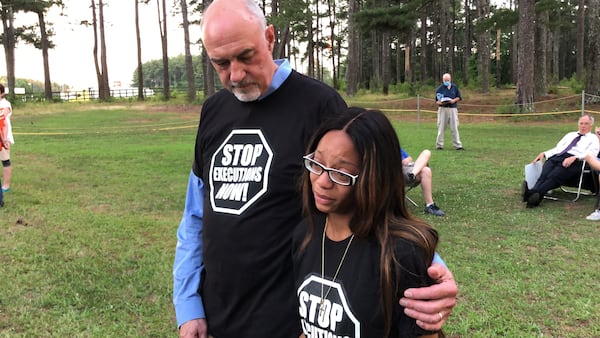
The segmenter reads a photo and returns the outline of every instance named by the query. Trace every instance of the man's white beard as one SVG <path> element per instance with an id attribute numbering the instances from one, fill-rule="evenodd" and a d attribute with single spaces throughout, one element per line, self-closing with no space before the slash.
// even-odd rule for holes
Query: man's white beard
<path id="1" fill-rule="evenodd" d="M 256 86 L 249 86 L 251 87 L 246 87 L 243 89 L 238 88 L 234 87 L 232 88 L 232 92 L 236 97 L 239 100 L 243 102 L 249 102 L 257 100 L 260 96 L 261 94 L 260 89 Z"/>

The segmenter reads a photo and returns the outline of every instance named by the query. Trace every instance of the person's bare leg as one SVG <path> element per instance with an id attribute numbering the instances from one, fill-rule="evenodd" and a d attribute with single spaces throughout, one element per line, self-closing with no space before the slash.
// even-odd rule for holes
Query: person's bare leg
<path id="1" fill-rule="evenodd" d="M 424 200 L 426 205 L 430 205 L 433 201 L 432 194 L 432 173 L 430 168 L 428 167 L 424 167 L 421 171 L 420 176 L 419 174 L 421 188 L 422 190 Z"/>
<path id="2" fill-rule="evenodd" d="M 7 166 L 9 167 L 3 167 L 3 181 L 2 188 L 6 190 L 7 189 L 10 187 L 10 180 L 12 172 L 12 166 Z"/>
<path id="3" fill-rule="evenodd" d="M 431 154 L 430 150 L 426 149 L 424 149 L 415 160 L 412 172 L 415 176 L 419 176 L 419 175 L 423 168 L 427 167 Z"/>

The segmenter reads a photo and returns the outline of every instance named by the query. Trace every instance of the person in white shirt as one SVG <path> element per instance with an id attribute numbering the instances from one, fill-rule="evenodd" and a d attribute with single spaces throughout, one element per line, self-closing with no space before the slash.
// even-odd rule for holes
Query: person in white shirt
<path id="1" fill-rule="evenodd" d="M 5 87 L 0 83 L 0 118 L 4 118 L 7 131 L 6 136 L 7 141 L 12 145 L 14 142 L 11 123 L 10 119 L 12 114 L 12 106 L 10 102 L 5 98 Z M 2 164 L 3 170 L 3 177 L 2 192 L 6 193 L 10 191 L 10 183 L 12 172 L 12 168 L 10 158 L 10 148 L 1 147 L 3 148 L 0 151 L 0 160 Z"/>
<path id="2" fill-rule="evenodd" d="M 542 168 L 542 171 L 533 189 L 529 189 L 525 180 L 522 185 L 522 194 L 523 202 L 527 202 L 527 208 L 533 208 L 539 206 L 545 194 L 549 191 L 563 185 L 575 177 L 580 174 L 581 166 L 581 161 L 589 154 L 596 156 L 600 149 L 600 143 L 598 137 L 590 132 L 595 121 L 591 115 L 582 115 L 578 121 L 578 132 L 569 132 L 559 141 L 555 147 L 539 154 L 536 157 L 532 162 L 535 163 L 545 158 L 546 160 Z"/>

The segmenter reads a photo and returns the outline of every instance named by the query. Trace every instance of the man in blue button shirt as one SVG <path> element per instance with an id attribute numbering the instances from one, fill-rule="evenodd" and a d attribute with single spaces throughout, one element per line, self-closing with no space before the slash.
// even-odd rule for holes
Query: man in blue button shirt
<path id="1" fill-rule="evenodd" d="M 442 150 L 444 145 L 444 135 L 446 126 L 449 125 L 451 132 L 453 145 L 456 150 L 464 150 L 460 138 L 458 128 L 459 123 L 458 116 L 457 102 L 462 99 L 459 88 L 455 84 L 451 82 L 451 75 L 447 73 L 442 76 L 443 83 L 436 89 L 436 103 L 438 106 L 438 113 L 437 120 L 438 132 L 436 142 L 436 150 Z"/>

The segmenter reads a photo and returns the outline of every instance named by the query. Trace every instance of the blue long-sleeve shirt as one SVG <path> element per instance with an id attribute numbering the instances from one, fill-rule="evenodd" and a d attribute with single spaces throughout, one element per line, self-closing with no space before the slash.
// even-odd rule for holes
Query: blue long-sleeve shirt
<path id="1" fill-rule="evenodd" d="M 203 269 L 202 252 L 202 226 L 204 190 L 204 182 L 191 171 L 189 177 L 184 211 L 177 234 L 177 243 L 175 259 L 173 271 L 174 285 L 173 294 L 173 302 L 175 307 L 178 326 L 190 320 L 200 318 L 205 318 L 205 314 L 201 296 L 198 291 L 199 286 L 201 281 L 200 276 Z"/>

